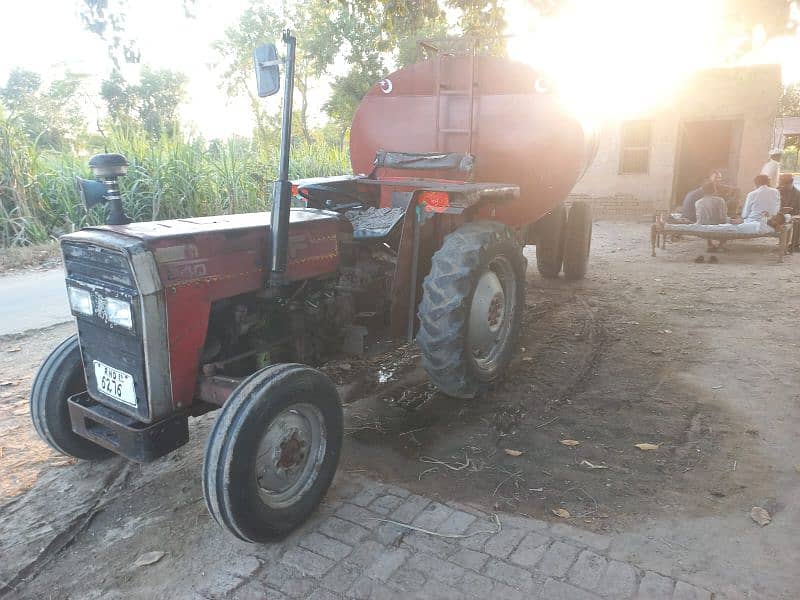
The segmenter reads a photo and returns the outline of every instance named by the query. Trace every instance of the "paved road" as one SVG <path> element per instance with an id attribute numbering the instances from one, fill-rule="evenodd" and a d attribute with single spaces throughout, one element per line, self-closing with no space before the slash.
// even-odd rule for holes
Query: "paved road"
<path id="1" fill-rule="evenodd" d="M 238 563 L 246 572 L 233 575 L 223 589 L 212 590 L 227 598 L 304 598 L 326 600 L 341 598 L 415 598 L 427 600 L 475 598 L 566 600 L 636 599 L 649 600 L 712 600 L 710 592 L 669 574 L 648 570 L 636 564 L 618 559 L 617 540 L 562 524 L 504 514 L 496 521 L 488 514 L 457 504 L 442 504 L 400 488 L 362 479 L 359 484 L 342 486 L 340 498 L 328 505 L 329 514 L 320 514 L 286 542 L 280 554 L 266 564 L 257 559 Z M 451 537 L 440 537 L 403 528 L 382 519 L 405 523 Z"/>
<path id="2" fill-rule="evenodd" d="M 71 320 L 64 283 L 64 273 L 59 267 L 53 270 L 28 272 L 0 277 L 0 335 L 12 334 L 27 330 L 41 328 Z"/>

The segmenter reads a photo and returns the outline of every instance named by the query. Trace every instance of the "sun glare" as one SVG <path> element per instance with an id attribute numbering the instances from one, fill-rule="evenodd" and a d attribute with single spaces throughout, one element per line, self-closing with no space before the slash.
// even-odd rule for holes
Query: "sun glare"
<path id="1" fill-rule="evenodd" d="M 629 117 L 648 110 L 668 100 L 682 82 L 695 71 L 721 63 L 725 55 L 722 37 L 723 0 L 610 0 L 604 3 L 593 0 L 571 0 L 556 16 L 540 17 L 523 2 L 510 4 L 511 37 L 508 44 L 511 57 L 543 70 L 552 81 L 566 106 L 586 124 L 593 125 L 610 118 Z"/>

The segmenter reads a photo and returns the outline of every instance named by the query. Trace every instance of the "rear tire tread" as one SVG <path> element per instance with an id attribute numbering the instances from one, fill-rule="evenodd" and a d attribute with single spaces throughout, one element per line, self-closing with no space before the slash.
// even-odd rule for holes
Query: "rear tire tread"
<path id="1" fill-rule="evenodd" d="M 536 243 L 536 258 L 538 271 L 544 278 L 551 279 L 558 278 L 564 260 L 567 213 L 564 205 L 560 204 L 550 213 L 544 216 L 534 226 L 540 231 Z"/>
<path id="2" fill-rule="evenodd" d="M 565 279 L 572 281 L 583 279 L 587 272 L 591 245 L 592 223 L 591 207 L 587 202 L 575 201 L 570 208 L 566 226 L 565 243 L 563 266 Z"/>
<path id="3" fill-rule="evenodd" d="M 422 363 L 430 378 L 444 393 L 454 397 L 471 398 L 480 393 L 485 386 L 469 370 L 470 357 L 466 356 L 465 340 L 469 301 L 489 249 L 502 246 L 516 251 L 507 253 L 518 276 L 518 292 L 524 299 L 524 278 L 527 262 L 522 253 L 517 239 L 511 230 L 502 223 L 492 222 L 475 222 L 466 224 L 446 237 L 442 246 L 434 255 L 430 272 L 423 282 L 423 296 L 419 309 L 420 326 L 416 340 L 422 352 Z M 511 327 L 510 336 L 517 336 L 516 327 Z M 509 346 L 515 346 L 513 338 Z"/>

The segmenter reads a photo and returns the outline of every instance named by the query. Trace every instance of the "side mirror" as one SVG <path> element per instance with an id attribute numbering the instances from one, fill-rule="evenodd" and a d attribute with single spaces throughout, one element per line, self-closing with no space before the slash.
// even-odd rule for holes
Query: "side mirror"
<path id="1" fill-rule="evenodd" d="M 257 86 L 258 93 L 259 97 L 265 97 L 270 96 L 278 92 L 280 88 L 280 71 L 279 66 L 282 61 L 278 59 L 275 44 L 264 44 L 254 49 L 254 58 Z"/>

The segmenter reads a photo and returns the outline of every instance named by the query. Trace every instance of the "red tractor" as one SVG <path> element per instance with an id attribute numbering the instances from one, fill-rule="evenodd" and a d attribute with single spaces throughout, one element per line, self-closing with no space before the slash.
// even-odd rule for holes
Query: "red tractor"
<path id="1" fill-rule="evenodd" d="M 288 180 L 295 38 L 285 33 L 286 59 L 279 59 L 273 44 L 255 51 L 259 95 L 267 96 L 279 91 L 279 65 L 285 64 L 280 171 L 274 186 L 271 212 L 131 223 L 122 208 L 118 178 L 126 173 L 127 161 L 119 154 L 97 155 L 89 161 L 97 180 L 78 181 L 85 204 L 109 203 L 108 224 L 61 237 L 67 292 L 78 330 L 51 353 L 38 370 L 31 392 L 31 415 L 36 432 L 57 451 L 80 459 L 97 460 L 115 453 L 140 462 L 155 460 L 189 441 L 188 417 L 221 409 L 204 451 L 203 486 L 207 507 L 219 524 L 244 541 L 261 542 L 284 537 L 314 511 L 333 479 L 343 440 L 343 412 L 335 385 L 315 366 L 337 356 L 416 339 L 431 380 L 446 394 L 471 399 L 500 377 L 514 354 L 523 311 L 526 264 L 524 245 L 536 243 L 538 268 L 545 277 L 582 278 L 589 258 L 591 219 L 587 205 L 575 202 L 567 213 L 562 203 L 592 156 L 592 143 L 575 120 L 564 114 L 543 80 L 529 67 L 498 58 L 476 56 L 474 47 L 444 53 L 394 73 L 374 86 L 365 97 L 352 123 L 351 156 L 355 175 L 292 182 Z M 305 202 L 305 208 L 291 208 L 292 200 Z"/>

